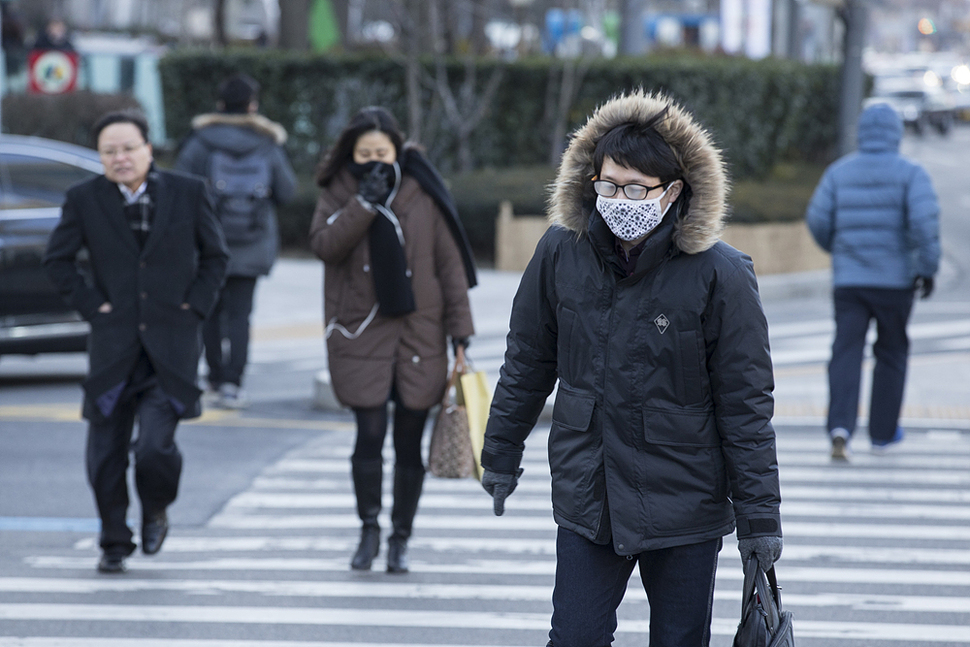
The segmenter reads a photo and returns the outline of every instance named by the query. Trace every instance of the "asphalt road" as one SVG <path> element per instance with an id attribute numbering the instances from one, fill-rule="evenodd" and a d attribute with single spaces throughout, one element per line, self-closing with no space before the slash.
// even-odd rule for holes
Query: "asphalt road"
<path id="1" fill-rule="evenodd" d="M 83 470 L 84 425 L 78 417 L 84 355 L 0 359 L 0 647 L 332 647 L 350 645 L 544 645 L 555 562 L 543 426 L 529 440 L 523 481 L 500 520 L 490 514 L 490 501 L 475 482 L 430 480 L 415 526 L 411 575 L 355 574 L 346 567 L 357 535 L 347 464 L 353 436 L 349 414 L 313 410 L 313 376 L 327 365 L 321 340 L 319 263 L 291 259 L 280 263 L 258 292 L 252 361 L 247 383 L 253 406 L 241 414 L 213 411 L 178 430 L 186 465 L 179 500 L 171 507 L 172 533 L 159 556 L 133 556 L 127 576 L 112 579 L 95 573 L 97 520 Z M 908 441 L 889 456 L 872 456 L 861 433 L 849 466 L 830 464 L 820 424 L 826 401 L 824 368 L 832 332 L 826 273 L 760 279 L 772 333 L 786 548 L 778 569 L 786 606 L 794 612 L 796 641 L 811 646 L 970 645 L 970 397 L 970 241 L 969 128 L 960 128 L 949 138 L 906 139 L 903 150 L 927 164 L 942 199 L 945 261 L 935 298 L 917 304 L 911 329 L 913 351 L 905 414 Z M 472 296 L 478 330 L 470 354 L 493 378 L 501 359 L 505 324 L 517 276 L 487 271 Z M 721 555 L 714 615 L 714 645 L 727 647 L 737 623 L 741 572 L 734 542 L 728 537 Z M 648 610 L 635 576 L 620 615 L 616 646 L 645 645 Z"/>

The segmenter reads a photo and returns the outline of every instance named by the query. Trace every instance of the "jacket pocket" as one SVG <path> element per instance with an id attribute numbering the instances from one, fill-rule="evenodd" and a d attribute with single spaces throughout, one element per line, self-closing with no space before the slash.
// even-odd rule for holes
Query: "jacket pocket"
<path id="1" fill-rule="evenodd" d="M 720 447 L 720 440 L 712 410 L 664 409 L 644 406 L 643 411 L 643 420 L 644 438 L 649 444 L 694 447 Z"/>
<path id="2" fill-rule="evenodd" d="M 574 389 L 560 382 L 555 402 L 548 446 L 552 483 L 553 506 L 557 515 L 593 533 L 597 532 L 602 514 L 605 485 L 605 475 L 603 469 L 603 451 L 601 435 L 592 428 L 592 419 L 595 408 L 595 395 Z"/>
<path id="3" fill-rule="evenodd" d="M 553 422 L 564 429 L 583 432 L 589 429 L 590 424 L 595 406 L 595 396 L 572 388 L 560 382 L 554 406 L 552 418 Z"/>

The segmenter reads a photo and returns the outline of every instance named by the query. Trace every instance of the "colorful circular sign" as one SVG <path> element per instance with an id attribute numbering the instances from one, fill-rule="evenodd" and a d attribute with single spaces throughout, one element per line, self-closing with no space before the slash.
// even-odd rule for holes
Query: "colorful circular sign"
<path id="1" fill-rule="evenodd" d="M 36 50 L 31 52 L 28 58 L 28 65 L 29 87 L 31 92 L 47 94 L 59 94 L 72 91 L 76 88 L 78 67 L 78 56 L 76 52 L 56 50 Z"/>

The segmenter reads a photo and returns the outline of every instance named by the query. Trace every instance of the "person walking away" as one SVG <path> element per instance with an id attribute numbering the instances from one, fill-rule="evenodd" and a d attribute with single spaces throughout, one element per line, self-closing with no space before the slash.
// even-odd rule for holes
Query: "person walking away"
<path id="1" fill-rule="evenodd" d="M 387 571 L 393 573 L 408 572 L 407 546 L 425 475 L 420 445 L 429 409 L 443 399 L 448 367 L 447 337 L 457 353 L 474 332 L 467 291 L 477 283 L 470 249 L 451 197 L 439 175 L 414 144 L 405 144 L 395 118 L 384 108 L 370 107 L 360 110 L 345 127 L 323 161 L 317 177 L 321 192 L 310 230 L 310 246 L 324 263 L 325 332 L 332 384 L 338 401 L 354 411 L 358 429 L 350 467 L 362 527 L 360 542 L 350 564 L 354 570 L 369 570 L 379 551 L 383 466 L 382 451 L 388 423 L 388 401 L 394 401 L 393 438 L 395 457 L 393 484 L 392 532 L 388 540 Z"/>
<path id="2" fill-rule="evenodd" d="M 197 382 L 200 325 L 214 304 L 229 256 L 204 181 L 159 169 L 154 164 L 146 119 L 137 112 L 112 112 L 100 117 L 91 130 L 104 166 L 104 173 L 68 189 L 60 221 L 51 234 L 43 262 L 50 278 L 65 299 L 92 325 L 88 343 L 89 371 L 84 387 L 83 415 L 88 421 L 86 465 L 101 521 L 99 572 L 120 573 L 125 570 L 124 559 L 134 551 L 133 534 L 126 521 L 129 498 L 126 475 L 130 450 L 135 455 L 134 479 L 142 510 L 141 547 L 147 556 L 158 552 L 168 532 L 167 507 L 176 499 L 183 461 L 174 437 L 179 420 L 198 416 L 201 412 Z M 91 276 L 81 275 L 75 259 L 80 249 L 87 249 Z M 133 427 L 137 420 L 138 436 L 132 443 Z"/>
<path id="3" fill-rule="evenodd" d="M 226 280 L 216 305 L 202 328 L 208 374 L 208 389 L 223 408 L 243 408 L 247 404 L 241 388 L 247 363 L 253 300 L 258 277 L 269 274 L 277 256 L 280 243 L 275 207 L 293 199 L 298 184 L 283 147 L 288 135 L 283 127 L 258 113 L 259 84 L 247 75 L 237 74 L 225 79 L 218 91 L 217 112 L 199 115 L 193 121 L 193 131 L 180 152 L 175 169 L 207 178 L 216 199 L 216 210 L 229 246 L 230 257 Z M 228 342 L 228 353 L 223 352 L 224 342 Z"/>
<path id="4" fill-rule="evenodd" d="M 806 223 L 816 242 L 832 256 L 833 296 L 836 330 L 828 372 L 830 394 L 827 427 L 833 461 L 849 460 L 849 444 L 857 426 L 863 354 L 870 322 L 875 321 L 877 338 L 872 347 L 875 360 L 872 375 L 868 430 L 873 453 L 880 453 L 902 441 L 904 433 L 899 424 L 907 369 L 909 342 L 906 330 L 916 291 L 924 299 L 931 295 L 940 260 L 939 205 L 930 177 L 922 166 L 898 154 L 904 125 L 889 104 L 877 103 L 864 110 L 858 121 L 858 150 L 837 160 L 825 170 L 806 211 Z"/>
<path id="5" fill-rule="evenodd" d="M 650 606 L 651 647 L 703 647 L 710 642 L 715 573 L 723 536 L 736 529 L 743 563 L 755 558 L 767 571 L 783 551 L 775 433 L 771 424 L 773 379 L 766 325 L 751 259 L 718 239 L 725 215 L 726 176 L 720 153 L 707 133 L 687 112 L 662 95 L 635 91 L 604 103 L 572 137 L 552 188 L 548 229 L 523 275 L 513 304 L 507 350 L 490 411 L 482 456 L 483 484 L 500 516 L 517 483 L 525 443 L 558 379 L 558 387 L 548 441 L 554 518 L 558 525 L 556 574 L 549 646 L 572 647 L 611 645 L 617 624 L 616 613 L 636 565 Z"/>

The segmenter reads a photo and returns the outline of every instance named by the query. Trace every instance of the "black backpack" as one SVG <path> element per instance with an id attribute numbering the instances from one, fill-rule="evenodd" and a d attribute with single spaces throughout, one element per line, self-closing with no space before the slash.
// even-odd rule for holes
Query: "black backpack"
<path id="1" fill-rule="evenodd" d="M 235 244 L 255 242 L 264 236 L 267 230 L 266 207 L 271 191 L 273 172 L 269 157 L 261 146 L 243 155 L 237 156 L 220 149 L 212 150 L 209 159 L 209 178 L 216 201 L 216 210 L 228 243 Z"/>

